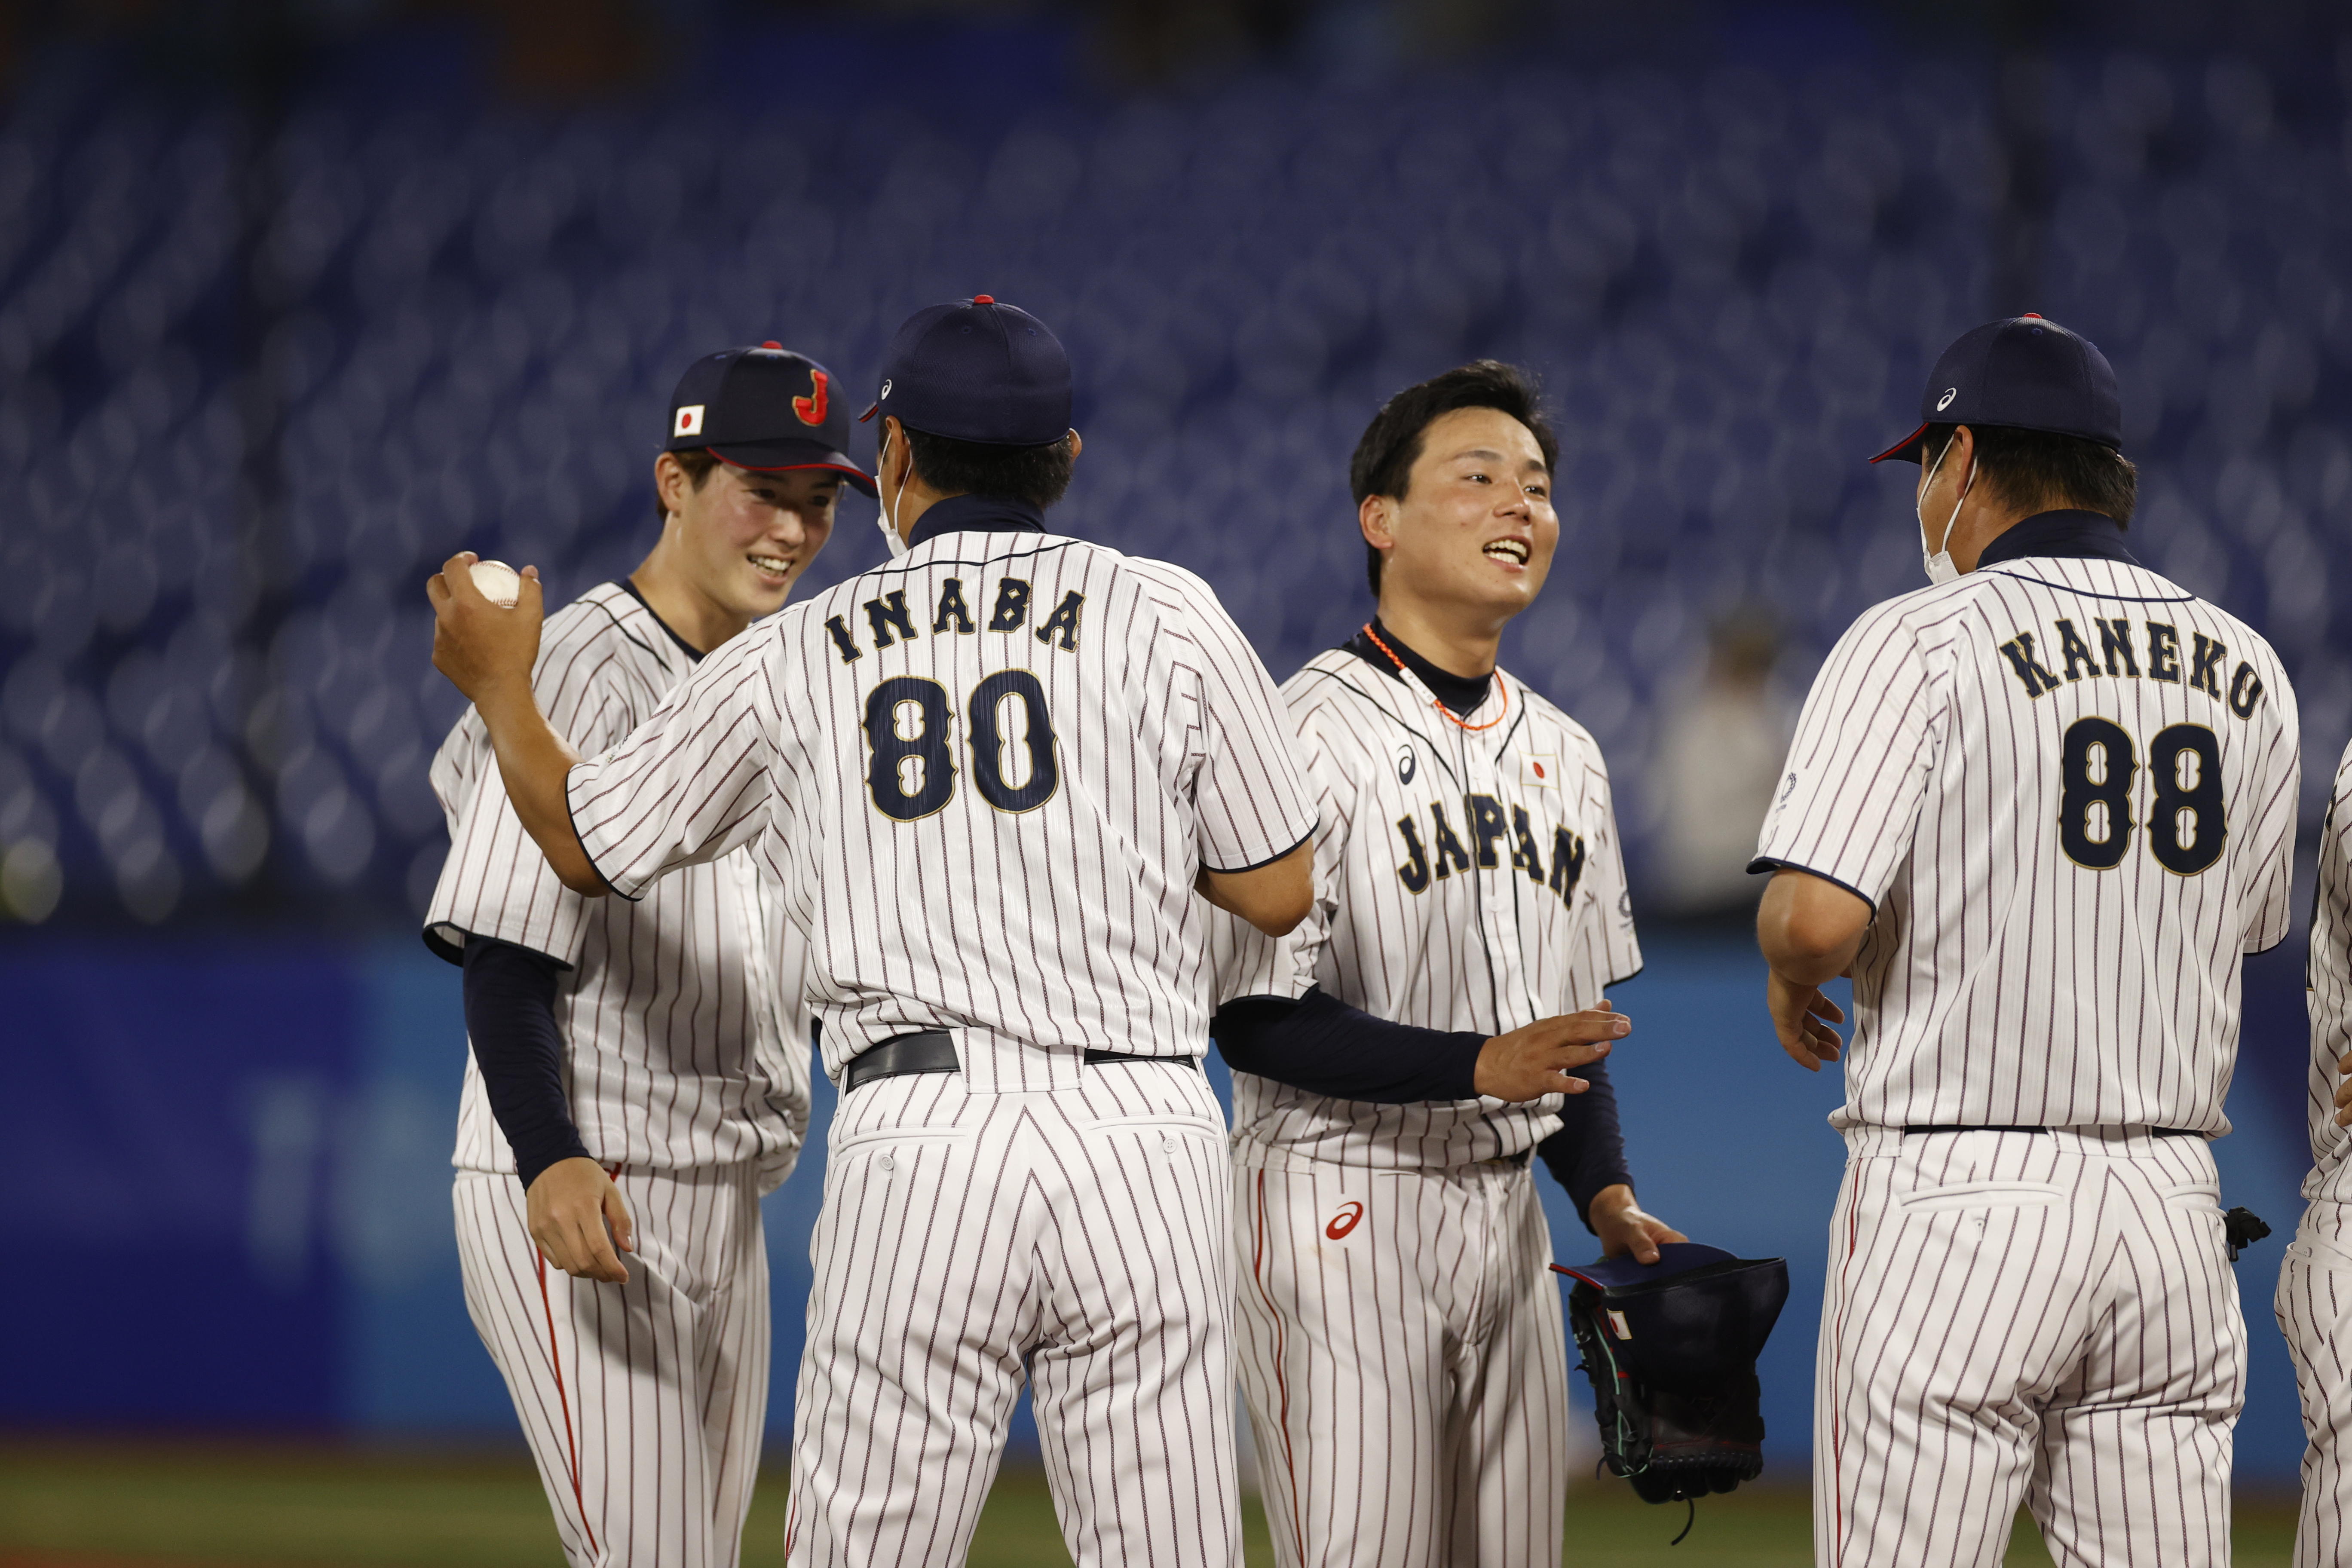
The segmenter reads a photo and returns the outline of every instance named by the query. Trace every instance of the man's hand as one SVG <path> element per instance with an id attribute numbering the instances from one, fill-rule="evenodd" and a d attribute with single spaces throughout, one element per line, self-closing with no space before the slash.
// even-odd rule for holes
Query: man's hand
<path id="1" fill-rule="evenodd" d="M 1843 1040 L 1829 1025 L 1844 1021 L 1845 1014 L 1815 985 L 1802 984 L 1786 978 L 1776 970 L 1768 975 L 1767 1004 L 1778 1038 L 1787 1055 L 1810 1071 L 1819 1072 L 1822 1063 L 1840 1060 Z"/>
<path id="2" fill-rule="evenodd" d="M 1654 1264 L 1660 1259 L 1659 1244 L 1688 1241 L 1688 1237 L 1660 1219 L 1640 1208 L 1631 1187 L 1621 1184 L 1606 1187 L 1594 1196 L 1588 1212 L 1594 1231 L 1603 1244 L 1603 1257 L 1633 1256 L 1640 1264 Z"/>
<path id="3" fill-rule="evenodd" d="M 427 593 L 436 613 L 434 663 L 471 700 L 487 729 L 507 793 L 520 820 L 564 886 L 586 897 L 601 897 L 610 890 L 583 847 L 571 816 L 565 792 L 569 772 L 582 758 L 552 728 L 538 705 L 531 680 L 541 627 L 542 592 L 535 566 L 522 569 L 516 606 L 508 609 L 489 601 L 471 579 L 474 553 L 461 551 L 427 582 Z"/>
<path id="4" fill-rule="evenodd" d="M 1845 887 L 1795 868 L 1777 869 L 1759 907 L 1758 941 L 1770 971 L 1767 990 L 1767 1007 L 1783 1050 L 1807 1070 L 1818 1072 L 1821 1063 L 1841 1059 L 1843 1041 L 1828 1025 L 1844 1021 L 1845 1015 L 1818 987 L 1834 975 L 1850 974 L 1873 921 L 1870 903 Z"/>
<path id="5" fill-rule="evenodd" d="M 470 569 L 478 557 L 470 552 L 461 552 L 446 562 L 441 572 L 428 580 L 427 594 L 436 614 L 433 663 L 478 708 L 487 709 L 520 695 L 530 700 L 531 674 L 539 646 L 543 609 L 542 591 L 536 566 L 522 567 L 516 605 L 509 609 L 492 603 L 473 582 Z"/>
<path id="6" fill-rule="evenodd" d="M 1585 1093 L 1587 1082 L 1568 1075 L 1569 1069 L 1586 1066 L 1608 1055 L 1611 1042 L 1630 1033 L 1630 1020 L 1614 1013 L 1612 1004 L 1603 999 L 1595 1009 L 1544 1019 L 1486 1041 L 1478 1057 L 1473 1079 L 1478 1094 L 1516 1102 L 1530 1101 L 1550 1093 Z"/>
<path id="7" fill-rule="evenodd" d="M 573 1277 L 616 1283 L 626 1281 L 627 1274 L 616 1253 L 633 1252 L 633 1225 L 625 1201 L 606 1172 L 592 1159 L 574 1157 L 557 1162 L 541 1172 L 527 1191 L 528 1229 L 546 1259 Z"/>

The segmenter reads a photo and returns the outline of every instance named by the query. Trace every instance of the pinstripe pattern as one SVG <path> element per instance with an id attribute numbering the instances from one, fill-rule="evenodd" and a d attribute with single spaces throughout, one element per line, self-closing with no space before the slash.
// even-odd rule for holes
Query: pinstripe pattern
<path id="1" fill-rule="evenodd" d="M 2297 1568 L 2340 1568 L 2352 1563 L 2352 1213 L 2340 1200 L 2318 1199 L 2310 1203 L 2284 1259 L 2273 1311 L 2291 1351 L 2307 1445 L 2301 1465 L 2302 1493 L 2294 1561 Z"/>
<path id="2" fill-rule="evenodd" d="M 1288 1169 L 1237 1167 L 1236 1238 L 1244 1277 L 1237 1317 L 1242 1382 L 1257 1436 L 1270 1527 L 1280 1563 L 1377 1568 L 1443 1564 L 1509 1568 L 1559 1562 L 1568 1477 L 1566 1363 L 1559 1293 L 1549 1282 L 1549 1238 L 1529 1171 L 1517 1164 L 1486 1161 L 1448 1169 L 1362 1170 L 1319 1160 Z"/>
<path id="3" fill-rule="evenodd" d="M 2223 1239 L 2217 1173 L 2203 1140 L 2123 1132 L 1960 1133 L 1910 1136 L 1870 1127 L 1849 1133 L 1851 1159 L 1832 1227 L 1830 1283 L 1817 1361 L 1815 1559 L 1823 1565 L 1999 1563 L 2020 1501 L 2032 1510 L 2060 1568 L 2212 1564 L 2228 1562 L 2231 1429 L 2242 1404 L 2246 1340 Z"/>
<path id="4" fill-rule="evenodd" d="M 833 1123 L 796 1407 L 787 1560 L 793 1564 L 904 1565 L 962 1563 L 1026 1369 L 1064 1541 L 1078 1568 L 1239 1563 L 1227 1309 L 1234 1288 L 1226 1228 L 1231 1201 L 1221 1114 L 1202 1074 L 1190 1067 L 1140 1063 L 1084 1068 L 1077 1088 L 1033 1093 L 975 1092 L 956 1074 L 884 1079 L 845 1095 Z"/>
<path id="5" fill-rule="evenodd" d="M 2245 1345 L 2210 1152 L 2201 1138 L 2149 1136 L 2149 1126 L 2221 1135 L 2238 1038 L 2242 957 L 2284 938 L 2298 768 L 2295 699 L 2267 645 L 2248 627 L 2150 571 L 2114 560 L 2035 557 L 2003 563 L 1875 607 L 1848 630 L 1815 680 L 1758 858 L 1834 879 L 1873 902 L 1874 917 L 1853 970 L 1855 1023 L 1837 1113 L 1852 1155 L 1835 1220 L 1816 1375 L 1816 1559 L 1824 1565 L 1996 1563 L 2021 1498 L 2061 1565 L 2226 1563 L 2231 1432 L 2241 1400 Z M 1902 1135 L 1920 1124 L 2041 1124 L 2056 1132 Z"/>
<path id="6" fill-rule="evenodd" d="M 1180 570 L 1058 536 L 1007 531 L 946 533 L 759 626 L 709 659 L 647 722 L 571 775 L 568 796 L 584 847 L 618 893 L 642 899 L 665 873 L 749 848 L 782 880 L 791 920 L 810 935 L 809 985 L 832 1075 L 877 1041 L 920 1028 L 951 1032 L 959 1073 L 880 1080 L 846 1095 L 835 1120 L 796 1413 L 790 1562 L 864 1564 L 960 1562 L 1026 1370 L 1069 1548 L 1079 1563 L 1223 1563 L 1239 1556 L 1231 1407 L 1229 1183 L 1216 1105 L 1198 1070 L 1160 1064 L 1087 1067 L 1086 1050 L 1195 1056 L 1206 1047 L 1205 903 L 1192 890 L 1201 867 L 1238 870 L 1282 856 L 1313 829 L 1265 669 L 1203 584 Z M 1018 702 L 979 695 L 1023 682 Z"/>
<path id="7" fill-rule="evenodd" d="M 1762 830 L 1759 858 L 1823 874 L 1873 901 L 1878 913 L 1853 970 L 1854 1029 L 1836 1126 L 1928 1124 L 2156 1125 L 2225 1134 L 2223 1102 L 2237 1048 L 2241 955 L 2273 945 L 2286 935 L 2300 732 L 2294 695 L 2268 645 L 2249 627 L 2145 568 L 2106 560 L 2024 558 L 1885 603 L 1862 616 L 1834 648 L 1810 694 L 1779 798 Z M 2228 836 L 2218 862 L 2198 875 L 2175 875 L 2151 853 L 2152 741 L 2180 723 L 2206 728 L 2219 741 Z M 2133 832 L 2118 866 L 2102 871 L 2069 859 L 2061 831 L 2063 737 L 2076 721 L 2095 717 L 2118 724 L 2140 752 L 2131 785 Z M 2032 697 L 2003 647 L 2022 633 L 2056 685 Z M 2190 684 L 2199 639 L 2223 647 L 2210 694 Z M 2132 676 L 2093 624 L 2103 616 L 2129 622 Z M 2262 689 L 2243 717 L 2231 704 L 2241 664 Z M 2092 666 L 2063 658 L 2061 622 L 2085 639 Z M 2173 676 L 2158 679 L 2168 646 Z"/>
<path id="8" fill-rule="evenodd" d="M 769 1279 L 759 1208 L 759 1169 L 750 1163 L 679 1172 L 621 1169 L 615 1178 L 636 1222 L 637 1247 L 623 1286 L 583 1281 L 541 1265 L 528 1229 L 523 1192 L 510 1175 L 461 1171 L 455 1182 L 454 1205 L 467 1310 L 508 1384 L 540 1468 L 568 1562 L 576 1565 L 660 1564 L 662 1568 L 730 1568 L 737 1561 L 757 1468 L 768 1385 Z"/>
<path id="9" fill-rule="evenodd" d="M 1239 1300 L 1244 1389 L 1260 1440 L 1278 1553 L 1285 1563 L 1507 1564 L 1559 1561 L 1566 1479 L 1565 1343 L 1547 1229 L 1528 1167 L 1503 1162 L 1559 1130 L 1560 1100 L 1371 1105 L 1318 1096 L 1250 1074 L 1235 1073 L 1237 1234 L 1247 1275 Z M 1283 688 L 1318 810 L 1314 912 L 1278 942 L 1226 916 L 1213 920 L 1219 995 L 1300 995 L 1312 984 L 1373 1015 L 1420 1026 L 1496 1034 L 1597 1003 L 1604 986 L 1640 969 L 1606 770 L 1588 732 L 1503 671 L 1468 728 L 1442 717 L 1423 683 L 1337 649 L 1315 658 Z"/>
<path id="10" fill-rule="evenodd" d="M 2340 761 L 2320 839 L 2316 895 L 2306 963 L 2311 1051 L 2308 1079 L 2307 1118 L 2315 1164 L 2302 1189 L 2307 1200 L 2352 1203 L 2352 1164 L 2345 1158 L 2352 1147 L 2352 1131 L 2335 1124 L 2335 1096 L 2343 1078 L 2336 1064 L 2352 1048 L 2352 747 L 2348 747 Z"/>
<path id="11" fill-rule="evenodd" d="M 919 1028 L 953 1029 L 971 1088 L 1021 1090 L 1076 1087 L 1085 1048 L 1201 1051 L 1206 1044 L 1205 905 L 1192 889 L 1201 866 L 1238 870 L 1277 857 L 1303 840 L 1314 826 L 1275 715 L 1279 699 L 1248 645 L 1200 580 L 1178 569 L 1053 534 L 961 532 L 944 534 L 755 628 L 711 657 L 651 721 L 570 777 L 573 819 L 597 868 L 625 896 L 640 897 L 666 872 L 750 846 L 778 873 L 812 945 L 811 994 L 832 1075 L 872 1043 Z M 968 731 L 970 696 L 985 678 L 1026 670 L 1041 687 L 1060 782 L 1050 797 L 1024 810 L 992 807 L 977 784 Z M 884 814 L 876 792 L 927 787 L 929 762 L 877 766 L 879 737 L 864 728 L 868 700 L 894 676 L 930 683 L 941 694 L 947 733 L 937 738 L 956 786 L 943 803 L 912 821 Z M 903 741 L 930 734 L 910 703 L 891 710 L 890 728 Z M 1076 601 L 1065 630 L 1049 617 Z M 1031 776 L 1016 756 L 1003 776 Z"/>
<path id="12" fill-rule="evenodd" d="M 1212 919 L 1219 996 L 1298 995 L 1313 985 L 1375 1016 L 1417 1026 L 1497 1034 L 1597 1004 L 1604 987 L 1640 970 L 1606 767 L 1590 734 L 1505 671 L 1471 722 L 1502 721 L 1475 731 L 1441 718 L 1426 688 L 1408 672 L 1395 679 L 1344 649 L 1320 654 L 1283 686 L 1302 768 L 1318 797 L 1316 903 L 1306 922 L 1278 942 L 1223 914 Z M 1494 1100 L 1381 1106 L 1338 1100 L 1236 1073 L 1236 1133 L 1273 1163 L 1309 1158 L 1371 1168 L 1447 1168 L 1528 1150 L 1559 1128 L 1559 1096 L 1519 1106 Z M 1482 841 L 1472 826 L 1473 798 L 1495 802 L 1501 832 Z M 1442 849 L 1441 826 L 1464 846 L 1459 865 Z"/>
<path id="13" fill-rule="evenodd" d="M 469 709 L 436 757 L 432 780 L 448 816 L 453 844 L 426 919 L 428 942 L 449 955 L 472 933 L 530 947 L 570 966 L 554 999 L 573 1119 L 590 1152 L 620 1173 L 640 1242 L 624 1286 L 578 1281 L 537 1261 L 511 1150 L 497 1125 L 470 1052 L 460 1101 L 455 1201 L 469 1311 L 508 1382 L 572 1563 L 724 1568 L 736 1561 L 765 1410 L 770 1327 L 756 1199 L 789 1174 L 808 1124 L 811 1083 L 801 996 L 805 945 L 782 916 L 782 889 L 740 854 L 669 878 L 639 901 L 584 899 L 562 888 L 514 816 L 479 717 Z M 693 660 L 640 601 L 617 584 L 602 585 L 548 618 L 533 687 L 553 726 L 585 752 L 622 738 L 692 671 Z"/>
<path id="14" fill-rule="evenodd" d="M 2334 1096 L 2342 1078 L 2336 1063 L 2352 1048 L 2352 746 L 2340 762 L 2320 843 L 2317 888 L 2307 968 L 2311 1043 L 2308 1115 L 2315 1166 L 2303 1189 L 2309 1204 L 2283 1264 L 2273 1308 L 2295 1364 L 2302 1414 L 2308 1444 L 2302 1466 L 2303 1495 L 2295 1556 L 2298 1568 L 2340 1568 L 2352 1563 L 2352 1366 L 2346 1361 L 2352 1341 L 2352 1173 L 2345 1158 L 2352 1135 L 2334 1122 Z"/>
<path id="15" fill-rule="evenodd" d="M 788 1173 L 806 1128 L 810 1102 L 805 1023 L 786 971 L 799 972 L 801 941 L 782 918 L 781 892 L 740 855 L 666 880 L 637 902 L 585 899 L 562 888 L 513 814 L 479 717 L 469 708 L 436 756 L 431 779 L 448 817 L 453 844 L 427 914 L 428 939 L 447 955 L 470 933 L 517 943 L 572 966 L 556 996 L 556 1020 L 568 1043 L 572 1111 L 585 1145 L 599 1161 L 638 1168 L 688 1169 L 758 1160 L 772 1188 Z M 692 671 L 692 661 L 647 609 L 618 584 L 604 584 L 548 618 L 533 689 L 554 727 L 585 754 L 621 739 Z M 516 1165 L 468 1056 L 454 1163 L 461 1169 L 512 1173 Z"/>

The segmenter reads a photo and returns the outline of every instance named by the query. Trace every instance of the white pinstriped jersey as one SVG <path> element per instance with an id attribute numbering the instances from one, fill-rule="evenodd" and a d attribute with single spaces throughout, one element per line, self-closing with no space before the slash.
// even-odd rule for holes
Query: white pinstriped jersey
<path id="1" fill-rule="evenodd" d="M 1218 996 L 1302 995 L 1311 985 L 1363 1012 L 1409 1026 L 1494 1035 L 1597 1004 L 1604 988 L 1640 969 L 1606 768 L 1587 731 L 1509 674 L 1497 670 L 1484 705 L 1457 725 L 1410 671 L 1391 675 L 1344 648 L 1319 654 L 1282 687 L 1318 806 L 1315 906 L 1305 922 L 1278 942 L 1224 914 L 1217 917 Z M 1493 1099 L 1384 1106 L 1336 1099 L 1235 1072 L 1236 1133 L 1268 1152 L 1379 1168 L 1444 1167 L 1520 1152 L 1559 1129 L 1560 1096 L 1517 1105 Z"/>
<path id="2" fill-rule="evenodd" d="M 801 940 L 782 917 L 781 891 L 745 854 L 720 858 L 656 888 L 642 901 L 584 899 L 562 887 L 513 812 L 479 715 L 470 708 L 442 744 L 430 776 L 448 819 L 452 845 L 425 920 L 428 943 L 454 958 L 467 933 L 515 943 L 571 966 L 556 994 L 556 1020 L 570 1047 L 567 1070 L 573 1119 L 587 1149 L 602 1162 L 659 1169 L 687 1169 L 758 1161 L 767 1187 L 787 1174 L 806 1129 L 811 1106 L 806 1021 L 793 978 L 803 968 Z M 604 584 L 548 617 L 534 677 L 535 692 L 552 726 L 585 755 L 609 746 L 651 715 L 694 668 L 694 660 L 651 611 L 620 584 Z M 468 1055 L 454 1163 L 463 1169 L 513 1173 L 514 1155 L 493 1119 L 479 1072 Z"/>
<path id="3" fill-rule="evenodd" d="M 2352 1145 L 2352 1131 L 2336 1124 L 2334 1096 L 2344 1077 L 2336 1064 L 2352 1047 L 2352 746 L 2348 746 L 2339 763 L 2320 841 L 2316 896 L 2307 962 L 2308 1000 L 2312 1058 L 2308 1083 L 2308 1117 L 2315 1167 L 2302 1188 L 2306 1199 L 2352 1204 L 2352 1163 L 2346 1157 Z"/>
<path id="4" fill-rule="evenodd" d="M 2168 1127 L 2220 1135 L 2238 1037 L 2241 955 L 2273 945 L 2286 933 L 2298 759 L 2295 700 L 2271 648 L 2252 628 L 2149 570 L 2115 559 L 2038 556 L 2001 562 L 1874 607 L 1843 637 L 1815 681 L 1759 844 L 1759 863 L 1802 868 L 1849 888 L 1876 911 L 1853 971 L 1855 1022 L 1837 1128 L 1933 1124 Z"/>
<path id="5" fill-rule="evenodd" d="M 1086 1048 L 1148 1055 L 1199 1053 L 1206 1047 L 1205 903 L 1192 890 L 1199 868 L 1240 870 L 1276 858 L 1307 837 L 1314 819 L 1288 755 L 1273 683 L 1204 583 L 1179 569 L 1069 538 L 1008 529 L 947 532 L 765 623 L 712 656 L 655 719 L 570 777 L 574 825 L 599 870 L 624 897 L 643 896 L 665 872 L 751 845 L 785 882 L 793 916 L 811 936 L 810 994 L 833 1075 L 871 1044 L 913 1030 L 953 1031 L 968 1087 L 980 1091 L 1076 1088 Z"/>

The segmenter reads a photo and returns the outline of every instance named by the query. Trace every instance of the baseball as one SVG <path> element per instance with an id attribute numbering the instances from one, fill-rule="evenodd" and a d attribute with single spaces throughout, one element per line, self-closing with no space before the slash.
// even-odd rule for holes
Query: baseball
<path id="1" fill-rule="evenodd" d="M 519 600 L 520 580 L 519 573 L 500 561 L 483 560 L 471 564 L 470 574 L 475 584 L 488 599 L 503 607 L 513 608 Z"/>

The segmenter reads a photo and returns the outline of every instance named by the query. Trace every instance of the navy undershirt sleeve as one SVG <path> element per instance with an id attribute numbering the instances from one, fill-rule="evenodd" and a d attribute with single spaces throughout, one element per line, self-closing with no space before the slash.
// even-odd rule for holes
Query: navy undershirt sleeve
<path id="1" fill-rule="evenodd" d="M 519 1176 L 526 1190 L 546 1168 L 566 1158 L 591 1157 L 572 1118 L 562 1076 L 564 1044 L 554 1017 L 553 1004 L 560 965 L 553 959 L 512 944 L 468 935 L 464 947 L 464 1014 L 475 1059 L 483 1079 L 490 1109 L 516 1157 Z"/>
<path id="2" fill-rule="evenodd" d="M 1474 1032 L 1444 1032 L 1391 1023 L 1349 1006 L 1317 987 L 1297 1001 L 1263 996 L 1236 999 L 1217 1010 L 1210 1029 L 1229 1066 L 1318 1094 L 1374 1103 L 1475 1099 L 1475 1063 L 1486 1037 Z"/>
<path id="3" fill-rule="evenodd" d="M 1579 1220 L 1591 1231 L 1590 1207 L 1600 1192 L 1613 1184 L 1632 1185 L 1612 1087 L 1604 1062 L 1596 1062 L 1575 1072 L 1591 1085 L 1584 1093 L 1566 1098 L 1562 1108 L 1563 1128 L 1538 1144 L 1537 1152 L 1558 1182 L 1571 1196 Z"/>
<path id="4" fill-rule="evenodd" d="M 1316 986 L 1297 1001 L 1265 996 L 1236 999 L 1217 1009 L 1211 1030 L 1228 1066 L 1315 1093 L 1372 1104 L 1475 1099 L 1475 1062 L 1487 1037 L 1476 1032 L 1443 1031 L 1393 1023 L 1345 1005 Z M 1591 1087 L 1563 1102 L 1563 1128 L 1538 1146 L 1547 1167 L 1571 1196 L 1580 1220 L 1590 1229 L 1589 1205 L 1602 1188 L 1630 1184 L 1613 1090 L 1602 1062 L 1577 1071 Z"/>

